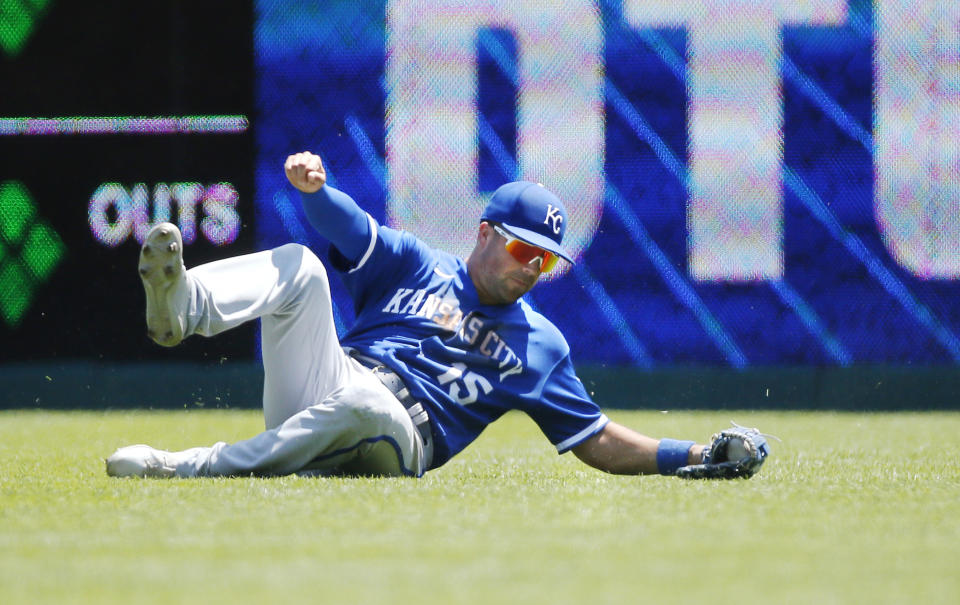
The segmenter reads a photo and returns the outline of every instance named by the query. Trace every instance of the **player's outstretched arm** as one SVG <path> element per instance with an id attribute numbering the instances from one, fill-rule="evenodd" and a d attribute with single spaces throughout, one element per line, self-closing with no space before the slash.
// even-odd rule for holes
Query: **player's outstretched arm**
<path id="1" fill-rule="evenodd" d="M 615 474 L 656 474 L 661 472 L 658 462 L 658 453 L 662 441 L 644 435 L 611 421 L 599 433 L 572 449 L 575 455 L 586 464 L 603 471 Z M 674 442 L 669 443 L 687 443 L 687 456 L 681 465 L 701 463 L 704 445 L 697 445 L 691 442 Z"/>
<path id="2" fill-rule="evenodd" d="M 326 185 L 327 176 L 321 158 L 317 155 L 306 151 L 288 156 L 284 165 L 285 173 L 290 183 L 300 191 L 305 215 L 312 226 L 335 246 L 346 259 L 353 263 L 359 261 L 371 245 L 371 226 L 367 215 L 348 194 Z"/>
<path id="3" fill-rule="evenodd" d="M 601 470 L 616 474 L 651 474 L 658 473 L 692 479 L 728 479 L 752 477 L 762 466 L 770 451 L 764 434 L 757 429 L 735 425 L 712 436 L 709 445 L 699 445 L 692 441 L 680 441 L 672 439 L 656 440 L 610 421 L 602 431 L 573 449 L 576 456 L 589 465 Z"/>

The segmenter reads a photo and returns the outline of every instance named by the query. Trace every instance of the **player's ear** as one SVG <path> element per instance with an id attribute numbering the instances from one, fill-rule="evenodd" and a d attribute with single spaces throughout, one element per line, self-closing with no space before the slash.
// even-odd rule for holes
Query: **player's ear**
<path id="1" fill-rule="evenodd" d="M 486 221 L 481 221 L 478 230 L 477 241 L 477 245 L 480 246 L 484 245 L 495 233 L 495 232 L 491 224 Z"/>

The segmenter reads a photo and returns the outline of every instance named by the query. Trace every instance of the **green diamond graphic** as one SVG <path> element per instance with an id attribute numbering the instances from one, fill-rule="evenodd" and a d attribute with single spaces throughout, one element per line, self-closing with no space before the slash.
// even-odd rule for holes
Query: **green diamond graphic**
<path id="1" fill-rule="evenodd" d="M 29 306 L 32 295 L 32 290 L 30 282 L 18 263 L 14 262 L 8 262 L 0 268 L 0 316 L 12 327 L 17 326 Z"/>
<path id="2" fill-rule="evenodd" d="M 35 212 L 35 208 L 27 190 L 20 183 L 12 181 L 0 183 L 0 236 L 7 242 L 13 243 L 22 239 L 23 235 Z"/>
<path id="3" fill-rule="evenodd" d="M 16 57 L 22 50 L 46 10 L 49 0 L 0 0 L 0 46 L 9 57 Z"/>
<path id="4" fill-rule="evenodd" d="M 23 260 L 35 278 L 40 281 L 45 281 L 58 263 L 65 250 L 62 242 L 56 232 L 46 225 L 38 224 L 33 226 L 24 243 Z"/>
<path id="5" fill-rule="evenodd" d="M 11 327 L 16 327 L 29 309 L 35 290 L 48 279 L 66 252 L 66 248 L 58 234 L 37 214 L 35 206 L 26 187 L 17 181 L 0 182 L 0 316 Z"/>

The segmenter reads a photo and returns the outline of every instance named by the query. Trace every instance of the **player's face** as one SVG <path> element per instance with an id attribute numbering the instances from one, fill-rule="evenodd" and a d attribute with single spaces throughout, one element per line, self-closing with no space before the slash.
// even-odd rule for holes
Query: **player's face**
<path id="1" fill-rule="evenodd" d="M 495 231 L 492 225 L 481 222 L 476 246 L 468 261 L 468 270 L 480 297 L 480 301 L 485 304 L 506 304 L 513 303 L 535 285 L 540 275 L 540 267 L 538 263 L 520 263 L 505 248 L 506 239 Z"/>

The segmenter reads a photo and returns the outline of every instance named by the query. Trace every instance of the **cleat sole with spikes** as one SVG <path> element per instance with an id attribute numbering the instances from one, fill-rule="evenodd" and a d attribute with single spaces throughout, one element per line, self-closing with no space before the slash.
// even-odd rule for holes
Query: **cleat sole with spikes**
<path id="1" fill-rule="evenodd" d="M 148 336 L 158 344 L 169 347 L 179 344 L 184 338 L 185 305 L 187 297 L 186 271 L 183 261 L 182 250 L 183 246 L 181 233 L 177 227 L 170 223 L 161 223 L 152 228 L 147 235 L 141 248 L 138 271 L 142 281 L 146 297 L 146 319 Z"/>

